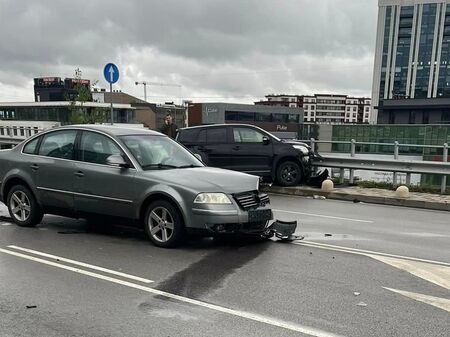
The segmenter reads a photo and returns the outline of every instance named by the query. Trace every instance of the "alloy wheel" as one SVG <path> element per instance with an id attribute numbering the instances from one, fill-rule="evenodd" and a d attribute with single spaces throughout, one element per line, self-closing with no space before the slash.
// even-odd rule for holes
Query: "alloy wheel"
<path id="1" fill-rule="evenodd" d="M 290 183 L 296 180 L 298 175 L 298 172 L 296 168 L 292 165 L 288 165 L 284 167 L 281 172 L 281 176 L 284 182 Z"/>
<path id="2" fill-rule="evenodd" d="M 163 243 L 169 241 L 172 236 L 174 232 L 174 221 L 172 216 L 166 208 L 162 207 L 157 207 L 151 211 L 148 221 L 149 230 L 152 237 L 157 241 Z"/>
<path id="3" fill-rule="evenodd" d="M 30 216 L 31 212 L 31 204 L 29 199 L 26 194 L 22 191 L 21 192 L 20 190 L 13 193 L 10 200 L 10 208 L 12 213 L 16 220 L 23 222 L 27 220 Z"/>

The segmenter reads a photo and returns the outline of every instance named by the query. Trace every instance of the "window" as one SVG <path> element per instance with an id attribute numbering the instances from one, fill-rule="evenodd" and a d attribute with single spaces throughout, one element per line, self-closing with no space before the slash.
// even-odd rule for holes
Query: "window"
<path id="1" fill-rule="evenodd" d="M 221 127 L 219 128 L 211 128 L 207 129 L 207 141 L 209 144 L 220 143 L 227 143 L 227 136 L 226 127 Z"/>
<path id="2" fill-rule="evenodd" d="M 83 132 L 81 140 L 79 155 L 79 160 L 86 162 L 107 165 L 107 158 L 112 155 L 120 155 L 121 151 L 117 145 L 111 139 L 106 136 L 93 132 Z M 139 149 L 129 149 L 137 159 L 139 155 L 134 152 L 139 152 Z"/>
<path id="3" fill-rule="evenodd" d="M 72 159 L 73 154 L 74 144 L 77 132 L 78 131 L 65 131 L 53 132 L 45 135 L 41 145 L 39 149 L 39 155 L 57 158 L 68 159 Z"/>
<path id="4" fill-rule="evenodd" d="M 313 105 L 311 105 L 311 110 L 314 110 L 315 108 L 315 106 Z"/>
<path id="5" fill-rule="evenodd" d="M 239 143 L 262 143 L 264 135 L 261 133 L 253 129 L 247 128 L 234 128 L 233 130 L 234 142 Z"/>
<path id="6" fill-rule="evenodd" d="M 25 145 L 24 150 L 23 148 L 23 153 L 30 154 L 35 154 L 36 148 L 38 143 L 40 139 L 40 137 L 37 137 Z"/>
<path id="7" fill-rule="evenodd" d="M 353 111 L 357 111 L 357 108 L 355 107 L 353 107 Z"/>
<path id="8" fill-rule="evenodd" d="M 196 142 L 199 131 L 200 130 L 192 129 L 190 130 L 181 130 L 178 135 L 178 141 L 182 143 L 187 143 Z"/>

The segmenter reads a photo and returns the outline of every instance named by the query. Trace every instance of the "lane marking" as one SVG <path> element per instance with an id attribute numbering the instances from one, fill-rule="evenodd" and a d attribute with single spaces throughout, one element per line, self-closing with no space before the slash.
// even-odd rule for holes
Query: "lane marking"
<path id="1" fill-rule="evenodd" d="M 272 211 L 277 212 L 292 214 L 303 215 L 313 217 L 318 217 L 332 219 L 350 221 L 354 222 L 367 223 L 374 223 L 374 221 L 370 220 L 363 220 L 351 218 L 339 217 L 331 216 L 316 214 L 300 212 L 293 211 L 289 211 L 276 209 L 272 209 Z"/>
<path id="2" fill-rule="evenodd" d="M 12 226 L 13 224 L 12 223 L 4 222 L 0 222 L 0 225 L 3 226 Z"/>
<path id="3" fill-rule="evenodd" d="M 103 272 L 119 276 L 141 282 L 146 283 L 153 283 L 154 281 L 140 277 L 120 272 L 93 265 L 77 261 L 54 255 L 49 254 L 38 251 L 17 246 L 9 245 L 8 248 L 22 251 L 36 255 L 46 257 L 55 260 L 57 260 L 75 265 Z"/>
<path id="4" fill-rule="evenodd" d="M 228 308 L 177 295 L 141 285 L 88 271 L 53 262 L 13 251 L 0 248 L 0 252 L 29 260 L 81 274 L 113 283 L 144 291 L 153 294 L 176 300 L 182 302 L 206 308 L 219 312 L 239 317 L 277 327 L 297 332 L 316 337 L 342 337 L 342 336 L 310 327 L 275 319 L 261 315 Z"/>
<path id="5" fill-rule="evenodd" d="M 446 289 L 450 290 L 450 268 L 445 266 L 436 265 L 422 262 L 412 261 L 390 257 L 371 255 L 372 258 L 396 268 L 400 269 L 427 281 L 435 284 Z"/>
<path id="6" fill-rule="evenodd" d="M 374 255 L 379 256 L 383 256 L 396 258 L 413 261 L 422 262 L 438 265 L 450 267 L 450 263 L 440 261 L 424 259 L 412 257 L 398 255 L 386 253 L 367 250 L 353 248 L 341 246 L 338 246 L 321 243 L 309 241 L 298 241 L 292 243 L 294 244 L 304 246 L 312 247 L 327 250 L 337 251 L 359 255 L 368 256 L 372 257 Z"/>
<path id="7" fill-rule="evenodd" d="M 448 299 L 442 298 L 416 293 L 384 287 L 383 288 L 392 292 L 400 294 L 404 296 L 412 299 L 418 301 L 434 306 L 447 311 L 450 312 L 450 300 Z"/>

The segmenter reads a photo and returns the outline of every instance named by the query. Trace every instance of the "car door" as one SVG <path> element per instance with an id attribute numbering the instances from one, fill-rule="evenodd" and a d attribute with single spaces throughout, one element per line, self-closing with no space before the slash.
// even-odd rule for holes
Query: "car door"
<path id="1" fill-rule="evenodd" d="M 217 127 L 208 127 L 200 131 L 197 138 L 200 140 L 199 144 L 196 148 L 195 152 L 199 153 L 204 158 L 206 158 L 206 164 L 209 166 L 227 169 L 232 169 L 232 145 L 229 140 L 228 126 L 221 126 Z"/>
<path id="2" fill-rule="evenodd" d="M 77 161 L 75 161 L 73 170 L 75 195 L 75 208 L 78 213 L 82 213 L 102 214 L 123 217 L 134 217 L 134 199 L 137 189 L 135 177 L 136 172 L 136 168 L 124 168 L 113 166 L 107 164 L 107 158 L 111 155 L 122 155 L 126 159 L 126 155 L 122 150 L 115 140 L 106 135 L 92 131 L 83 131 L 80 137 L 77 154 Z"/>
<path id="3" fill-rule="evenodd" d="M 262 176 L 270 175 L 274 156 L 273 151 L 273 142 L 263 133 L 253 128 L 242 126 L 234 126 L 232 130 L 233 144 L 232 148 L 233 152 L 233 169 L 251 174 Z"/>
<path id="4" fill-rule="evenodd" d="M 46 210 L 50 212 L 58 213 L 71 214 L 74 209 L 73 186 L 73 168 L 74 146 L 78 131 L 76 130 L 62 130 L 48 133 L 44 135 L 36 155 L 30 161 L 30 167 L 34 172 L 39 199 Z"/>

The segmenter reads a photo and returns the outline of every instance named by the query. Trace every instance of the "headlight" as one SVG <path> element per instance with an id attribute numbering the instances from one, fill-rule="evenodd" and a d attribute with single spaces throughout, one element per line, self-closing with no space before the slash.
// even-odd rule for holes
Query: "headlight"
<path id="1" fill-rule="evenodd" d="M 303 153 L 301 154 L 308 155 L 309 155 L 309 149 L 307 147 L 300 145 L 293 145 L 293 147 L 297 150 L 298 150 Z"/>
<path id="2" fill-rule="evenodd" d="M 195 198 L 194 203 L 199 204 L 230 204 L 232 203 L 228 196 L 226 194 L 222 193 L 201 193 Z"/>

